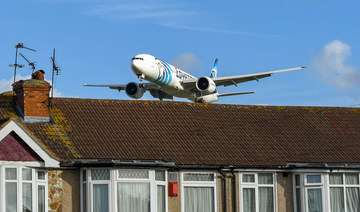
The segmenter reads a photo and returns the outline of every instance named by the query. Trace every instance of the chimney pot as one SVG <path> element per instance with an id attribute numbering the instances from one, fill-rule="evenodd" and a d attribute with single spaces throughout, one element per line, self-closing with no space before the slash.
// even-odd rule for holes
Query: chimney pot
<path id="1" fill-rule="evenodd" d="M 44 70 L 40 70 L 36 71 L 36 72 L 32 74 L 32 79 L 43 80 L 44 80 L 44 76 L 45 72 Z"/>

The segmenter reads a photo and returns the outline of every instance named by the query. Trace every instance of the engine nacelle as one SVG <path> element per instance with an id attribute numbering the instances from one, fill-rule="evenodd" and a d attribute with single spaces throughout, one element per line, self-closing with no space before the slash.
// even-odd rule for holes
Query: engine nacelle
<path id="1" fill-rule="evenodd" d="M 211 103 L 219 100 L 218 93 L 214 93 L 214 94 L 205 95 L 197 98 L 196 101 L 196 102 L 201 103 Z"/>
<path id="2" fill-rule="evenodd" d="M 215 83 L 211 78 L 207 77 L 200 77 L 196 82 L 196 87 L 200 92 L 208 94 L 212 93 L 216 91 L 216 85 Z"/>
<path id="3" fill-rule="evenodd" d="M 128 96 L 132 98 L 137 99 L 141 98 L 145 92 L 145 90 L 146 89 L 142 88 L 140 84 L 133 82 L 131 82 L 127 84 L 125 88 L 125 91 Z"/>

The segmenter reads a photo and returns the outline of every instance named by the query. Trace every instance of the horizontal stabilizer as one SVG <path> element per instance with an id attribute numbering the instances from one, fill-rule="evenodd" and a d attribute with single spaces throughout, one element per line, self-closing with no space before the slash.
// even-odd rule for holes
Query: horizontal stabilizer
<path id="1" fill-rule="evenodd" d="M 219 97 L 226 96 L 241 95 L 248 94 L 252 94 L 256 92 L 236 92 L 234 93 L 228 93 L 222 94 L 218 94 Z"/>

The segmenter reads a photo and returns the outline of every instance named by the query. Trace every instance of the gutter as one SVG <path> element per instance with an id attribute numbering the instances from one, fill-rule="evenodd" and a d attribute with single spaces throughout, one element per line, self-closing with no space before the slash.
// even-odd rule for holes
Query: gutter
<path id="1" fill-rule="evenodd" d="M 71 161 L 73 162 L 67 163 L 61 163 L 61 166 L 66 167 L 85 167 L 92 166 L 97 167 L 102 166 L 129 166 L 148 167 L 158 167 L 169 168 L 173 168 L 175 167 L 175 163 L 171 162 L 167 162 L 154 160 L 123 160 L 93 159 L 75 159 Z"/>

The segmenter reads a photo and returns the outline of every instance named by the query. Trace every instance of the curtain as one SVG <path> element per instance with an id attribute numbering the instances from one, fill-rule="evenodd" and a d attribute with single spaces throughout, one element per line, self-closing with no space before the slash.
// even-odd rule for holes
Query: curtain
<path id="1" fill-rule="evenodd" d="M 45 186 L 43 185 L 39 185 L 38 188 L 38 212 L 45 212 Z"/>
<path id="2" fill-rule="evenodd" d="M 343 174 L 341 173 L 339 174 L 329 174 L 329 178 L 330 184 L 335 184 L 340 185 L 338 184 L 343 184 Z"/>
<path id="3" fill-rule="evenodd" d="M 360 212 L 359 195 L 359 188 L 346 188 L 346 197 L 347 195 L 346 201 L 347 207 L 349 212 Z"/>
<path id="4" fill-rule="evenodd" d="M 242 182 L 255 182 L 255 178 L 254 174 L 243 174 L 242 177 Z"/>
<path id="5" fill-rule="evenodd" d="M 244 212 L 255 212 L 256 208 L 255 207 L 255 189 L 253 188 L 244 188 L 243 191 L 243 206 Z"/>
<path id="6" fill-rule="evenodd" d="M 359 181 L 358 174 L 345 174 L 345 180 L 347 185 L 358 185 L 359 183 Z"/>
<path id="7" fill-rule="evenodd" d="M 262 184 L 273 184 L 273 176 L 270 172 L 270 174 L 258 174 L 258 180 L 259 182 L 257 183 Z"/>
<path id="8" fill-rule="evenodd" d="M 31 212 L 32 210 L 32 184 L 30 183 L 23 183 L 22 190 L 22 196 L 23 208 L 23 212 Z"/>
<path id="9" fill-rule="evenodd" d="M 5 168 L 5 179 L 8 180 L 16 180 L 17 178 L 17 169 L 15 168 Z"/>
<path id="10" fill-rule="evenodd" d="M 118 212 L 149 212 L 150 210 L 150 187 L 149 183 L 118 183 L 117 190 L 117 202 Z"/>
<path id="11" fill-rule="evenodd" d="M 185 212 L 214 212 L 215 210 L 214 195 L 214 188 L 212 187 L 185 187 L 184 189 L 185 203 Z"/>
<path id="12" fill-rule="evenodd" d="M 344 197 L 343 188 L 338 188 L 338 187 L 336 188 L 330 188 L 330 203 L 331 211 L 334 212 L 343 212 L 345 211 L 344 204 Z M 338 181 L 337 183 L 333 183 L 335 184 L 339 184 Z"/>
<path id="13" fill-rule="evenodd" d="M 309 212 L 322 212 L 322 193 L 321 189 L 308 189 L 308 206 Z"/>
<path id="14" fill-rule="evenodd" d="M 17 211 L 17 183 L 15 182 L 6 182 L 5 185 L 6 188 L 5 189 L 6 191 L 5 196 L 6 212 L 12 212 Z"/>
<path id="15" fill-rule="evenodd" d="M 163 185 L 158 185 L 157 188 L 157 212 L 163 212 L 167 211 L 165 209 L 166 206 L 165 201 L 165 186 Z"/>
<path id="16" fill-rule="evenodd" d="M 273 188 L 269 187 L 259 187 L 259 212 L 272 212 L 274 211 L 273 196 Z"/>
<path id="17" fill-rule="evenodd" d="M 108 184 L 94 184 L 93 187 L 93 211 L 96 212 L 107 212 L 109 211 L 109 207 L 108 188 Z"/>

